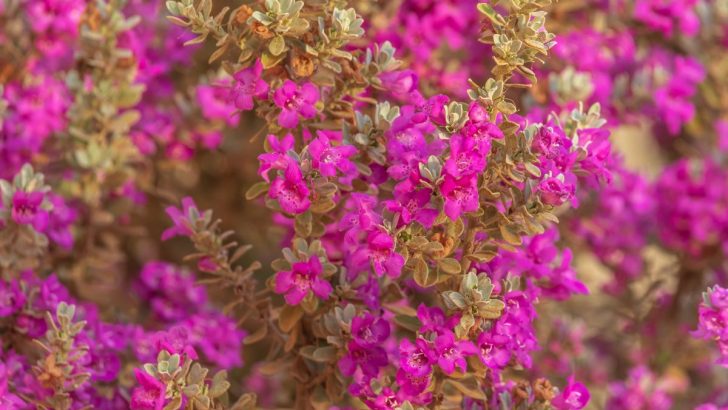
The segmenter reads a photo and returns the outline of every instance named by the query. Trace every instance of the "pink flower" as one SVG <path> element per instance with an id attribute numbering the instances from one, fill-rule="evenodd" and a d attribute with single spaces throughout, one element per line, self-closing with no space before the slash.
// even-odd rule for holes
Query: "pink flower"
<path id="1" fill-rule="evenodd" d="M 562 180 L 556 177 L 551 177 L 541 181 L 537 187 L 536 190 L 539 194 L 541 200 L 545 205 L 558 206 L 566 202 L 574 196 L 574 186 L 569 184 L 565 184 Z"/>
<path id="2" fill-rule="evenodd" d="M 389 363 L 385 349 L 378 346 L 363 346 L 354 339 L 347 344 L 348 351 L 346 355 L 340 359 L 338 365 L 341 372 L 347 376 L 353 376 L 357 369 L 361 369 L 363 375 L 370 378 L 377 377 L 380 369 L 388 365 Z"/>
<path id="3" fill-rule="evenodd" d="M 398 277 L 401 273 L 402 268 L 404 265 L 404 258 L 395 251 L 395 246 L 394 239 L 387 233 L 378 230 L 370 233 L 367 237 L 368 249 L 368 255 L 375 272 L 380 276 L 386 273 L 389 277 Z"/>
<path id="4" fill-rule="evenodd" d="M 660 32 L 664 35 L 669 37 L 673 35 L 680 34 L 691 37 L 697 34 L 700 28 L 700 21 L 695 9 L 697 2 L 696 0 L 680 0 L 674 1 L 652 0 L 639 0 L 635 2 L 634 11 L 634 15 L 635 19 L 644 23 L 653 30 Z M 680 32 L 674 32 L 674 28 L 678 28 Z"/>
<path id="5" fill-rule="evenodd" d="M 295 128 L 299 122 L 299 115 L 307 120 L 315 117 L 316 113 L 315 105 L 320 96 L 318 88 L 312 83 L 308 82 L 299 87 L 294 81 L 287 80 L 282 86 L 275 91 L 273 99 L 275 104 L 282 109 L 278 119 L 280 127 L 289 128 Z"/>
<path id="6" fill-rule="evenodd" d="M 286 134 L 280 141 L 277 136 L 271 134 L 267 136 L 267 141 L 272 151 L 259 155 L 258 158 L 260 165 L 258 173 L 266 182 L 270 182 L 268 173 L 271 169 L 276 170 L 284 170 L 287 168 L 288 164 L 291 159 L 288 155 L 288 151 L 294 148 L 295 140 L 292 134 Z"/>
<path id="7" fill-rule="evenodd" d="M 18 280 L 13 280 L 11 281 L 0 281 L 0 317 L 7 317 L 21 310 L 26 301 L 26 297 L 20 287 Z"/>
<path id="8" fill-rule="evenodd" d="M 275 293 L 284 294 L 286 302 L 291 305 L 296 305 L 300 303 L 309 292 L 324 300 L 328 298 L 333 289 L 330 283 L 321 277 L 322 271 L 322 266 L 317 256 L 312 255 L 307 262 L 298 262 L 294 263 L 290 271 L 282 271 L 277 274 L 275 280 Z"/>
<path id="9" fill-rule="evenodd" d="M 166 387 L 163 383 L 144 371 L 139 369 L 134 369 L 135 376 L 139 385 L 134 388 L 129 406 L 133 410 L 161 410 L 165 404 L 165 399 Z"/>
<path id="10" fill-rule="evenodd" d="M 41 207 L 45 197 L 44 193 L 40 192 L 26 192 L 19 190 L 13 194 L 11 216 L 15 223 L 23 225 L 32 225 L 38 231 L 43 231 L 47 225 L 49 216 L 48 212 Z"/>
<path id="11" fill-rule="evenodd" d="M 478 356 L 482 363 L 491 369 L 496 370 L 504 369 L 510 361 L 511 354 L 508 350 L 508 337 L 504 335 L 495 334 L 484 332 L 478 336 L 477 344 L 479 348 Z"/>
<path id="12" fill-rule="evenodd" d="M 306 211 L 310 205 L 309 195 L 310 191 L 303 178 L 299 167 L 295 162 L 289 161 L 284 175 L 279 177 L 272 183 L 268 194 L 270 198 L 278 200 L 282 210 L 290 214 L 300 214 Z"/>
<path id="13" fill-rule="evenodd" d="M 546 125 L 542 125 L 534 134 L 531 144 L 531 150 L 535 153 L 543 155 L 549 159 L 553 159 L 560 155 L 564 154 L 566 147 L 570 142 L 563 133 L 562 129 L 558 127 L 554 127 Z"/>
<path id="14" fill-rule="evenodd" d="M 356 172 L 356 166 L 348 159 L 358 152 L 356 148 L 350 145 L 332 146 L 328 137 L 324 133 L 319 133 L 317 138 L 312 141 L 308 147 L 309 152 L 313 160 L 313 168 L 318 169 L 322 176 L 332 177 L 336 176 L 337 170 L 346 175 Z"/>
<path id="15" fill-rule="evenodd" d="M 489 115 L 485 109 L 478 103 L 473 102 L 468 111 L 469 120 L 460 132 L 466 136 L 474 139 L 482 151 L 489 151 L 492 139 L 501 139 L 505 136 L 498 126 L 490 121 Z"/>
<path id="16" fill-rule="evenodd" d="M 490 140 L 487 139 L 479 143 L 474 138 L 466 137 L 460 134 L 455 134 L 450 140 L 450 156 L 443 166 L 445 170 L 451 177 L 458 178 L 479 174 L 486 168 L 486 158 L 490 150 Z"/>
<path id="17" fill-rule="evenodd" d="M 353 318 L 351 326 L 351 333 L 354 340 L 360 345 L 366 347 L 370 347 L 380 345 L 389 337 L 390 331 L 390 325 L 384 318 L 376 317 L 370 313 L 365 312 L 361 315 Z"/>
<path id="18" fill-rule="evenodd" d="M 566 386 L 561 394 L 552 400 L 551 404 L 558 410 L 579 410 L 585 407 L 588 403 L 590 399 L 590 393 L 584 385 L 574 380 L 573 374 L 568 380 L 567 386 Z"/>
<path id="19" fill-rule="evenodd" d="M 421 108 L 422 110 L 428 117 L 432 123 L 442 126 L 446 124 L 445 112 L 444 107 L 448 104 L 450 100 L 448 96 L 442 94 L 438 94 L 431 97 L 427 100 Z"/>
<path id="20" fill-rule="evenodd" d="M 242 366 L 241 345 L 247 334 L 238 328 L 236 319 L 232 319 L 217 311 L 205 311 L 188 317 L 184 322 L 189 330 L 189 340 L 202 354 L 206 360 L 222 368 L 230 368 Z"/>
<path id="21" fill-rule="evenodd" d="M 467 370 L 466 356 L 475 355 L 479 351 L 472 342 L 465 340 L 460 340 L 456 341 L 454 333 L 450 331 L 447 331 L 437 337 L 434 343 L 437 356 L 437 362 L 439 367 L 447 374 L 452 374 L 457 366 L 463 372 Z"/>
<path id="22" fill-rule="evenodd" d="M 179 354 L 182 358 L 181 364 L 185 359 L 194 360 L 198 360 L 198 355 L 191 343 L 190 334 L 190 327 L 183 325 L 179 326 L 175 326 L 166 331 L 156 332 L 152 337 L 152 344 L 156 350 L 157 353 L 163 350 L 168 352 L 170 354 Z"/>
<path id="23" fill-rule="evenodd" d="M 728 367 L 728 290 L 717 285 L 703 293 L 703 302 L 699 307 L 699 318 L 698 329 L 692 332 L 692 336 L 700 339 L 716 341 L 718 345 L 720 356 L 717 362 L 720 366 Z"/>
<path id="24" fill-rule="evenodd" d="M 54 208 L 49 214 L 49 221 L 48 226 L 45 232 L 52 241 L 62 248 L 66 250 L 72 249 L 74 240 L 71 228 L 72 224 L 77 220 L 78 216 L 77 211 L 66 203 L 62 197 L 58 195 L 50 195 L 49 199 Z"/>
<path id="25" fill-rule="evenodd" d="M 162 240 L 167 240 L 177 236 L 189 236 L 194 233 L 189 219 L 192 214 L 198 214 L 199 212 L 195 203 L 191 197 L 186 197 L 181 200 L 182 206 L 181 210 L 173 206 L 167 207 L 165 210 L 168 216 L 172 219 L 174 226 L 166 229 L 161 236 Z"/>
<path id="26" fill-rule="evenodd" d="M 428 373 L 421 375 L 417 375 L 406 371 L 402 369 L 399 369 L 396 375 L 396 380 L 401 389 L 401 391 L 411 396 L 418 396 L 420 397 L 429 395 L 432 393 L 422 394 L 430 384 L 432 374 Z"/>
<path id="27" fill-rule="evenodd" d="M 411 184 L 407 181 L 397 186 L 407 186 L 407 189 L 395 189 L 395 200 L 386 202 L 385 204 L 389 210 L 400 213 L 400 223 L 406 225 L 416 220 L 425 227 L 431 227 L 440 212 L 430 204 L 433 190 L 425 189 L 414 190 Z"/>
<path id="28" fill-rule="evenodd" d="M 440 334 L 453 328 L 459 320 L 458 318 L 454 316 L 449 318 L 445 315 L 441 308 L 437 307 L 428 307 L 424 304 L 420 304 L 417 310 L 417 317 L 421 323 L 419 331 L 421 334 L 425 334 L 429 332 Z"/>
<path id="29" fill-rule="evenodd" d="M 473 176 L 457 179 L 449 175 L 446 175 L 440 189 L 445 200 L 444 211 L 447 216 L 452 220 L 458 219 L 463 212 L 473 212 L 477 210 L 479 206 L 479 198 L 477 190 L 477 177 Z"/>
<path id="30" fill-rule="evenodd" d="M 400 343 L 399 349 L 400 355 L 400 369 L 413 376 L 427 376 L 431 374 L 432 370 L 432 365 L 437 361 L 435 352 L 430 347 L 427 341 L 419 337 L 414 344 L 407 339 L 403 339 Z"/>
<path id="31" fill-rule="evenodd" d="M 256 60 L 255 65 L 239 71 L 234 75 L 234 82 L 230 91 L 229 100 L 234 104 L 237 109 L 244 111 L 252 110 L 254 107 L 254 99 L 262 99 L 266 98 L 269 90 L 269 86 L 261 77 L 263 67 L 260 60 Z"/>
<path id="32" fill-rule="evenodd" d="M 418 83 L 418 76 L 413 70 L 399 70 L 397 71 L 391 71 L 382 73 L 379 77 L 382 82 L 382 86 L 396 96 L 401 97 L 405 97 L 412 91 L 416 90 Z"/>
<path id="33" fill-rule="evenodd" d="M 236 125 L 239 119 L 234 106 L 230 105 L 227 99 L 227 90 L 224 86 L 214 85 L 201 85 L 197 87 L 196 94 L 197 100 L 204 117 L 211 120 L 221 120 L 225 121 L 230 125 Z"/>

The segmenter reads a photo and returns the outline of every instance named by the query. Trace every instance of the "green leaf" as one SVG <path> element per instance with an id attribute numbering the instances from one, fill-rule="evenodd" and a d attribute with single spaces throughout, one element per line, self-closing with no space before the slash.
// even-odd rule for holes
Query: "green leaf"
<path id="1" fill-rule="evenodd" d="M 539 168 L 532 163 L 528 162 L 527 161 L 524 165 L 527 172 L 532 176 L 537 178 L 541 176 L 541 172 Z"/>
<path id="2" fill-rule="evenodd" d="M 270 187 L 269 183 L 265 182 L 258 182 L 252 186 L 246 191 L 245 196 L 246 200 L 252 200 L 267 192 Z"/>
<path id="3" fill-rule="evenodd" d="M 438 261 L 438 266 L 443 272 L 454 275 L 461 272 L 461 265 L 456 259 L 452 258 L 445 258 Z"/>
<path id="4" fill-rule="evenodd" d="M 192 45 L 199 44 L 205 41 L 209 33 L 210 32 L 206 32 L 201 34 L 197 37 L 193 39 L 187 41 L 182 45 L 184 46 L 188 46 Z"/>
<path id="5" fill-rule="evenodd" d="M 163 410 L 176 410 L 180 408 L 182 403 L 180 402 L 182 401 L 181 397 L 174 398 L 171 402 L 166 405 L 165 406 Z"/>
<path id="6" fill-rule="evenodd" d="M 481 301 L 476 304 L 478 308 L 478 314 L 481 318 L 494 320 L 500 317 L 505 306 L 504 302 L 500 300 L 496 299 L 491 299 L 487 301 Z"/>
<path id="7" fill-rule="evenodd" d="M 324 347 L 319 347 L 314 351 L 312 356 L 315 361 L 324 363 L 329 362 L 333 362 L 336 358 L 338 350 L 335 346 L 326 346 Z"/>
<path id="8" fill-rule="evenodd" d="M 166 1 L 166 7 L 169 12 L 174 15 L 176 15 L 180 14 L 179 9 L 178 3 L 176 1 L 168 0 L 170 1 Z"/>
<path id="9" fill-rule="evenodd" d="M 458 324 L 455 328 L 455 332 L 458 338 L 461 339 L 465 338 L 468 334 L 469 330 L 474 326 L 475 322 L 474 317 L 468 312 L 464 312 Z"/>
<path id="10" fill-rule="evenodd" d="M 398 314 L 399 315 L 395 315 L 394 320 L 396 324 L 403 328 L 411 331 L 416 332 L 420 329 L 421 325 L 422 325 L 418 318 L 410 316 Z"/>
<path id="11" fill-rule="evenodd" d="M 312 216 L 311 212 L 305 212 L 296 216 L 294 224 L 295 233 L 302 237 L 307 237 L 311 235 L 312 227 Z"/>
<path id="12" fill-rule="evenodd" d="M 268 45 L 268 49 L 273 56 L 279 56 L 285 51 L 286 45 L 284 38 L 281 36 L 275 36 Z"/>
<path id="13" fill-rule="evenodd" d="M 513 114 L 517 112 L 517 107 L 513 104 L 509 102 L 502 100 L 497 103 L 496 108 L 501 112 L 507 115 L 509 115 Z"/>
<path id="14" fill-rule="evenodd" d="M 243 345 L 251 345 L 264 339 L 268 332 L 268 326 L 259 326 L 258 330 L 257 330 L 252 334 L 245 337 L 243 341 Z"/>
<path id="15" fill-rule="evenodd" d="M 455 310 L 456 309 L 461 310 L 467 308 L 467 303 L 463 295 L 458 292 L 454 291 L 446 291 L 442 293 L 443 300 L 447 308 Z"/>
<path id="16" fill-rule="evenodd" d="M 210 389 L 208 394 L 210 398 L 216 398 L 224 394 L 229 388 L 230 384 L 227 380 L 227 370 L 219 370 L 213 377 Z"/>
<path id="17" fill-rule="evenodd" d="M 511 229 L 504 225 L 500 225 L 499 227 L 501 235 L 505 241 L 512 245 L 519 246 L 522 244 L 522 238 L 511 230 Z"/>
<path id="18" fill-rule="evenodd" d="M 275 66 L 281 62 L 283 60 L 284 56 L 275 56 L 270 53 L 271 52 L 265 51 L 264 51 L 261 58 L 261 62 L 264 68 L 267 69 L 271 68 Z"/>
<path id="19" fill-rule="evenodd" d="M 302 309 L 298 306 L 285 305 L 281 310 L 279 317 L 279 326 L 281 330 L 287 333 L 290 332 L 303 316 L 304 313 Z"/>
<path id="20" fill-rule="evenodd" d="M 415 281 L 418 285 L 426 288 L 434 285 L 437 281 L 437 276 L 436 272 L 432 272 L 429 268 L 426 262 L 420 257 L 415 257 L 410 262 L 413 266 L 413 277 Z"/>
<path id="21" fill-rule="evenodd" d="M 485 400 L 488 398 L 486 396 L 478 385 L 477 381 L 472 377 L 467 379 L 463 379 L 458 381 L 452 379 L 448 379 L 444 382 L 450 384 L 456 389 L 465 395 L 476 400 Z"/>
<path id="22" fill-rule="evenodd" d="M 495 26 L 502 26 L 506 24 L 505 19 L 498 13 L 493 8 L 490 4 L 486 3 L 479 3 L 477 6 L 478 11 L 488 17 Z"/>

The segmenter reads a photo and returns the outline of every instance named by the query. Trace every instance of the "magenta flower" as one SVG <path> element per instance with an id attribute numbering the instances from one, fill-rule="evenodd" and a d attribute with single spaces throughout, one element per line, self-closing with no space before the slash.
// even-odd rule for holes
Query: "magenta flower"
<path id="1" fill-rule="evenodd" d="M 49 200 L 53 206 L 53 210 L 49 214 L 48 226 L 45 232 L 51 240 L 63 249 L 68 250 L 72 249 L 74 240 L 71 228 L 73 224 L 77 219 L 78 215 L 77 211 L 66 203 L 62 197 L 58 195 L 49 195 Z"/>
<path id="2" fill-rule="evenodd" d="M 277 274 L 275 278 L 275 292 L 284 295 L 286 302 L 291 305 L 296 305 L 300 303 L 309 292 L 311 292 L 320 299 L 327 300 L 333 289 L 330 283 L 321 277 L 322 272 L 322 266 L 317 255 L 312 255 L 307 262 L 298 262 L 294 263 L 290 271 L 282 271 Z"/>
<path id="3" fill-rule="evenodd" d="M 313 161 L 312 166 L 319 171 L 323 176 L 332 177 L 336 176 L 337 170 L 346 175 L 356 172 L 356 166 L 348 159 L 358 152 L 354 146 L 348 145 L 332 146 L 328 137 L 322 133 L 318 133 L 318 137 L 309 144 L 308 149 Z"/>
<path id="4" fill-rule="evenodd" d="M 270 198 L 278 200 L 282 210 L 290 214 L 300 214 L 304 212 L 309 208 L 310 204 L 309 196 L 310 192 L 308 187 L 302 176 L 301 171 L 297 164 L 291 160 L 288 164 L 284 175 L 277 178 L 272 183 L 268 194 Z"/>
<path id="5" fill-rule="evenodd" d="M 669 388 L 669 383 L 664 383 L 662 379 L 658 378 L 651 370 L 644 365 L 640 365 L 629 370 L 630 371 L 625 381 L 613 382 L 608 385 L 610 397 L 606 404 L 605 408 L 612 410 L 630 410 L 635 409 L 668 410 L 672 408 L 672 400 Z"/>
<path id="6" fill-rule="evenodd" d="M 661 0 L 637 0 L 634 6 L 634 16 L 637 21 L 641 21 L 653 30 L 657 31 L 668 37 L 678 34 L 683 34 L 686 36 L 691 37 L 697 34 L 700 28 L 700 20 L 695 9 L 698 2 L 694 0 L 665 1 Z M 673 32 L 678 28 L 680 32 Z"/>
<path id="7" fill-rule="evenodd" d="M 424 304 L 419 304 L 417 311 L 417 318 L 420 320 L 421 324 L 419 331 L 421 334 L 425 334 L 429 332 L 440 334 L 453 328 L 459 320 L 458 318 L 454 316 L 449 318 L 445 315 L 442 309 L 436 306 L 432 307 L 428 307 Z"/>
<path id="8" fill-rule="evenodd" d="M 465 340 L 456 340 L 454 333 L 450 331 L 446 331 L 437 337 L 434 343 L 437 357 L 437 364 L 447 375 L 452 374 L 457 366 L 464 373 L 467 367 L 466 356 L 478 354 L 478 350 L 472 342 Z"/>
<path id="9" fill-rule="evenodd" d="M 691 333 L 693 337 L 706 340 L 711 340 L 717 342 L 720 356 L 717 362 L 720 366 L 728 367 L 728 289 L 716 285 L 703 294 L 703 302 L 699 307 L 699 318 L 698 329 Z"/>
<path id="10" fill-rule="evenodd" d="M 254 99 L 266 99 L 269 90 L 269 86 L 261 77 L 263 67 L 259 59 L 252 66 L 241 70 L 234 74 L 234 81 L 229 96 L 230 101 L 234 104 L 237 109 L 244 111 L 252 110 L 254 107 Z"/>
<path id="11" fill-rule="evenodd" d="M 463 212 L 473 212 L 477 210 L 479 206 L 479 198 L 477 190 L 477 176 L 465 177 L 459 179 L 446 175 L 443 182 L 440 187 L 441 192 L 445 200 L 444 211 L 447 216 L 452 220 L 458 219 Z"/>
<path id="12" fill-rule="evenodd" d="M 386 273 L 389 277 L 398 277 L 401 273 L 402 268 L 404 265 L 404 258 L 395 251 L 395 246 L 394 239 L 387 233 L 378 230 L 370 233 L 367 237 L 368 249 L 369 257 L 375 272 L 380 276 Z"/>
<path id="13" fill-rule="evenodd" d="M 719 287 L 720 286 L 715 286 L 709 293 L 709 298 L 711 306 L 716 309 L 728 309 L 728 289 Z"/>
<path id="14" fill-rule="evenodd" d="M 43 231 L 48 223 L 49 213 L 41 207 L 45 196 L 43 192 L 26 192 L 19 190 L 13 194 L 11 216 L 15 223 L 23 225 L 32 225 L 38 231 Z"/>
<path id="15" fill-rule="evenodd" d="M 387 142 L 386 144 L 387 152 L 391 159 L 400 161 L 408 158 L 412 153 L 417 157 L 426 157 L 428 145 L 423 130 L 415 121 L 413 109 L 409 106 L 404 106 L 399 116 L 394 121 L 391 128 L 387 132 Z"/>
<path id="16" fill-rule="evenodd" d="M 395 200 L 386 202 L 385 204 L 389 210 L 400 213 L 400 223 L 406 225 L 416 221 L 428 228 L 433 224 L 439 213 L 437 209 L 430 204 L 432 195 L 432 190 L 428 189 L 410 190 L 403 190 L 395 189 Z M 411 188 L 411 184 L 405 183 L 398 186 L 406 185 Z"/>
<path id="17" fill-rule="evenodd" d="M 12 315 L 21 310 L 26 300 L 25 294 L 23 293 L 17 280 L 10 281 L 0 281 L 0 317 L 6 317 Z"/>
<path id="18" fill-rule="evenodd" d="M 590 399 L 590 394 L 586 387 L 582 383 L 576 382 L 573 375 L 568 380 L 567 386 L 565 387 L 563 392 L 552 400 L 551 404 L 558 410 L 579 410 L 584 408 L 588 403 Z"/>
<path id="19" fill-rule="evenodd" d="M 365 312 L 361 315 L 353 318 L 351 326 L 351 333 L 353 338 L 360 346 L 367 347 L 373 347 L 381 344 L 389 337 L 390 331 L 390 325 L 385 319 L 375 316 L 368 312 Z"/>
<path id="20" fill-rule="evenodd" d="M 547 205 L 558 206 L 566 202 L 574 196 L 574 186 L 563 182 L 563 180 L 557 177 L 552 177 L 544 179 L 540 182 L 536 189 L 542 202 Z"/>
<path id="21" fill-rule="evenodd" d="M 402 339 L 399 346 L 400 360 L 400 369 L 413 376 L 417 377 L 430 375 L 432 371 L 432 365 L 437 361 L 435 353 L 431 348 L 426 340 L 418 337 L 414 344 L 407 339 Z"/>
<path id="22" fill-rule="evenodd" d="M 166 331 L 161 331 L 152 335 L 151 342 L 157 353 L 161 352 L 162 350 L 166 351 L 170 354 L 180 354 L 183 363 L 185 359 L 194 360 L 198 360 L 198 355 L 192 344 L 189 326 L 182 325 L 174 326 Z"/>
<path id="23" fill-rule="evenodd" d="M 444 109 L 450 100 L 448 96 L 442 94 L 438 94 L 431 97 L 427 100 L 422 107 L 423 112 L 428 116 L 429 120 L 435 124 L 442 126 L 446 124 L 445 110 Z"/>
<path id="24" fill-rule="evenodd" d="M 360 193 L 353 193 L 348 199 L 346 205 L 347 211 L 341 218 L 338 224 L 338 230 L 344 232 L 344 242 L 349 245 L 354 245 L 358 243 L 358 238 L 371 229 L 373 225 L 378 224 L 381 218 L 373 209 L 376 204 L 376 198 L 366 194 Z"/>
<path id="25" fill-rule="evenodd" d="M 129 406 L 133 410 L 161 410 L 165 404 L 165 399 L 166 387 L 163 383 L 144 371 L 139 369 L 134 369 L 135 376 L 139 384 L 134 388 Z"/>
<path id="26" fill-rule="evenodd" d="M 401 97 L 405 97 L 417 88 L 418 82 L 418 76 L 414 71 L 406 69 L 408 70 L 401 70 L 385 72 L 379 75 L 383 88 L 384 88 L 396 96 Z"/>
<path id="27" fill-rule="evenodd" d="M 199 212 L 195 203 L 191 197 L 186 197 L 181 200 L 182 205 L 182 209 L 179 209 L 173 206 L 167 207 L 165 210 L 167 214 L 173 221 L 173 226 L 164 231 L 161 238 L 163 240 L 168 240 L 176 236 L 189 236 L 194 233 L 189 218 L 193 213 L 198 214 Z"/>
<path id="28" fill-rule="evenodd" d="M 275 91 L 273 99 L 275 104 L 282 109 L 278 118 L 279 126 L 286 128 L 294 128 L 298 125 L 300 116 L 306 119 L 314 118 L 316 114 L 315 105 L 320 96 L 319 90 L 313 83 L 307 82 L 299 87 L 294 81 L 287 80 L 282 86 Z"/>
<path id="29" fill-rule="evenodd" d="M 477 345 L 479 349 L 478 356 L 483 364 L 493 370 L 500 370 L 505 368 L 509 362 L 511 355 L 508 349 L 508 345 L 509 341 L 507 336 L 485 332 L 484 332 L 479 335 L 477 342 Z"/>
<path id="30" fill-rule="evenodd" d="M 150 261 L 144 265 L 139 275 L 139 281 L 135 287 L 141 296 L 148 300 L 155 316 L 163 321 L 176 322 L 181 320 L 196 312 L 207 303 L 207 296 L 205 288 L 196 284 L 194 275 L 189 271 L 168 263 L 156 261 Z"/>
<path id="31" fill-rule="evenodd" d="M 479 174 L 486 168 L 486 158 L 490 150 L 490 140 L 486 140 L 479 143 L 473 138 L 466 137 L 460 134 L 455 134 L 450 140 L 450 156 L 443 166 L 445 170 L 451 177 L 458 178 Z"/>
<path id="32" fill-rule="evenodd" d="M 562 128 L 545 125 L 541 125 L 535 133 L 531 145 L 531 150 L 535 153 L 543 155 L 549 159 L 553 159 L 560 155 L 564 154 L 571 142 L 564 134 Z"/>
<path id="33" fill-rule="evenodd" d="M 208 361 L 222 368 L 230 368 L 242 366 L 241 345 L 247 334 L 238 328 L 236 321 L 217 311 L 208 311 L 190 316 L 185 322 L 189 332 L 190 343 L 194 345 Z"/>
<path id="34" fill-rule="evenodd" d="M 273 134 L 269 134 L 267 137 L 267 141 L 272 151 L 259 155 L 258 159 L 260 162 L 258 173 L 266 182 L 270 182 L 268 174 L 270 170 L 284 170 L 287 168 L 288 164 L 291 159 L 288 155 L 288 151 L 294 148 L 295 140 L 292 134 L 287 134 L 280 140 Z"/>
<path id="35" fill-rule="evenodd" d="M 372 378 L 377 377 L 380 369 L 387 366 L 389 363 L 385 350 L 378 346 L 370 346 L 366 347 L 359 344 L 356 340 L 352 340 L 347 344 L 348 351 L 346 355 L 340 359 L 338 364 L 340 372 L 347 376 L 353 376 L 357 369 L 361 369 L 362 374 L 367 377 Z"/>
<path id="36" fill-rule="evenodd" d="M 469 108 L 468 114 L 469 120 L 461 131 L 463 135 L 474 139 L 481 149 L 486 152 L 490 149 L 491 139 L 500 139 L 504 138 L 504 134 L 497 125 L 491 122 L 487 111 L 478 103 L 474 101 Z"/>
<path id="37" fill-rule="evenodd" d="M 234 106 L 230 105 L 227 99 L 227 90 L 224 86 L 214 85 L 199 85 L 196 90 L 196 97 L 204 118 L 212 120 L 219 120 L 226 121 L 228 125 L 236 125 L 239 119 Z"/>
<path id="38" fill-rule="evenodd" d="M 423 393 L 430 384 L 431 380 L 431 374 L 427 373 L 422 375 L 418 375 L 408 372 L 403 369 L 399 369 L 396 375 L 396 382 L 401 387 L 401 391 L 411 396 L 424 396 Z"/>

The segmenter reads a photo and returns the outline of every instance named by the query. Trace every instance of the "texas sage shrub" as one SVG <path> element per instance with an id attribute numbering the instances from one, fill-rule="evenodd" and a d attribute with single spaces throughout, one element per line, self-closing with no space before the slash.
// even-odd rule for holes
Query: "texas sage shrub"
<path id="1" fill-rule="evenodd" d="M 628 0 L 620 2 L 553 0 L 168 0 L 3 0 L 0 13 L 0 409 L 558 409 L 728 409 L 728 135 L 728 6 L 715 0 Z"/>

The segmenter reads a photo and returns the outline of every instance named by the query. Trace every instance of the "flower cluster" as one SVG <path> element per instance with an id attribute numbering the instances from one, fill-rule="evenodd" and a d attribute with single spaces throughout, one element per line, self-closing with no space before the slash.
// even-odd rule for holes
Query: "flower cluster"
<path id="1" fill-rule="evenodd" d="M 628 0 L 617 2 L 446 0 L 358 1 L 234 0 L 19 0 L 0 3 L 0 409 L 252 410 L 265 408 L 413 410 L 458 408 L 532 410 L 726 408 L 725 369 L 728 359 L 728 188 L 728 8 L 721 2 L 689 0 Z M 711 284 L 700 303 L 696 293 Z"/>
<path id="2" fill-rule="evenodd" d="M 716 341 L 718 345 L 720 358 L 717 362 L 723 366 L 728 366 L 728 290 L 716 285 L 703 294 L 704 301 L 699 308 L 699 320 L 698 329 L 693 332 L 693 336 L 698 338 Z"/>

